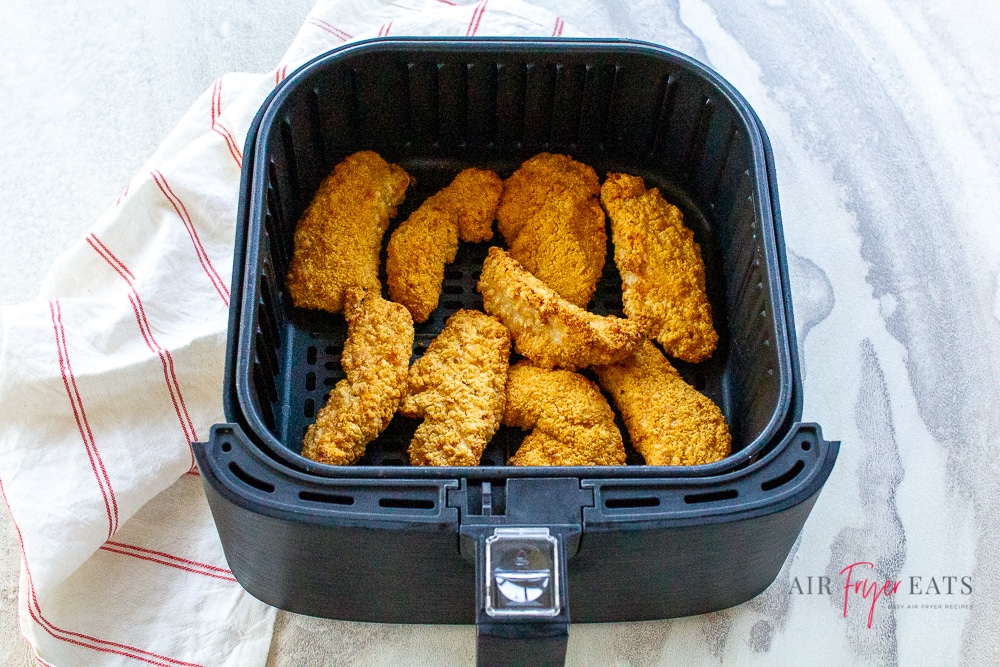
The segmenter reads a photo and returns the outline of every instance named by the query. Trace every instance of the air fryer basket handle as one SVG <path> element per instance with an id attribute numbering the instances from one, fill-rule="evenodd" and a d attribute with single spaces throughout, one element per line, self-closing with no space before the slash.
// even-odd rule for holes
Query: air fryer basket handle
<path id="1" fill-rule="evenodd" d="M 482 667 L 504 667 L 522 665 L 562 666 L 565 662 L 569 628 L 566 536 L 558 528 L 538 527 L 483 527 L 476 537 L 477 635 L 477 666 Z"/>
<path id="2" fill-rule="evenodd" d="M 465 509 L 460 525 L 460 551 L 465 558 L 475 563 L 477 646 L 477 665 L 496 667 L 519 665 L 564 665 L 570 621 L 567 560 L 577 553 L 582 532 L 581 507 L 593 506 L 593 490 L 580 488 L 579 478 L 509 479 L 502 485 L 484 481 L 479 492 L 470 495 L 471 485 L 464 481 L 449 496 L 454 506 Z"/>

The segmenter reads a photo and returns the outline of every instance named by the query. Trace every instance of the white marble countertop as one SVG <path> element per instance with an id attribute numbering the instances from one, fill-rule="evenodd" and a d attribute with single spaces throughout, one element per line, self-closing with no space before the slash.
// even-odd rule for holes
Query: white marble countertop
<path id="1" fill-rule="evenodd" d="M 803 420 L 820 422 L 827 439 L 842 441 L 840 458 L 782 572 L 767 592 L 739 607 L 692 619 L 571 627 L 569 664 L 1000 664 L 1000 548 L 1000 463 L 1000 223 L 1000 41 L 1000 6 L 968 1 L 893 3 L 878 1 L 734 3 L 717 0 L 613 0 L 597 3 L 539 0 L 577 28 L 594 36 L 634 37 L 677 48 L 712 66 L 740 90 L 763 120 L 774 150 L 805 390 Z M 33 299 L 51 260 L 87 230 L 197 96 L 224 72 L 269 70 L 277 60 L 310 10 L 309 0 L 282 3 L 114 2 L 71 3 L 6 0 L 0 7 L 0 87 L 6 98 L 0 110 L 0 236 L 7 250 L 0 266 L 0 304 Z M 326 621 L 280 613 L 268 665 L 331 664 L 449 664 L 473 659 L 474 628 L 380 625 Z M 0 654 L 7 666 L 36 664 L 17 628 L 18 552 L 8 516 L 4 512 L 0 530 Z M 843 568 L 860 561 L 875 564 L 863 576 L 901 583 L 894 594 L 875 600 L 871 628 L 867 622 L 872 600 L 850 591 L 846 616 Z"/>

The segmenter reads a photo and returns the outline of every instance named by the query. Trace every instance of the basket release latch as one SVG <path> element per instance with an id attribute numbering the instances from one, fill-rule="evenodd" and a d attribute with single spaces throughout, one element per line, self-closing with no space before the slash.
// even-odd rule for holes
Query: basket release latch
<path id="1" fill-rule="evenodd" d="M 500 667 L 529 664 L 563 666 L 565 659 L 569 628 L 569 614 L 566 575 L 565 539 L 558 530 L 545 527 L 496 527 L 489 533 L 484 531 L 477 550 L 477 666 L 482 667 Z"/>
<path id="2" fill-rule="evenodd" d="M 558 616 L 561 610 L 560 592 L 562 584 L 559 565 L 561 555 L 559 540 L 551 535 L 548 528 L 529 527 L 525 528 L 495 528 L 493 535 L 485 539 L 485 589 L 484 610 L 487 615 L 494 618 L 513 617 L 527 617 L 550 618 Z"/>
<path id="3" fill-rule="evenodd" d="M 593 491 L 581 489 L 579 480 L 570 478 L 548 479 L 509 479 L 497 489 L 487 482 L 473 494 L 457 492 L 453 502 L 464 508 L 475 505 L 475 513 L 465 513 L 460 524 L 462 553 L 475 561 L 476 581 L 477 664 L 481 667 L 502 667 L 516 665 L 564 665 L 570 621 L 567 562 L 578 550 L 581 536 L 581 507 L 593 505 Z"/>

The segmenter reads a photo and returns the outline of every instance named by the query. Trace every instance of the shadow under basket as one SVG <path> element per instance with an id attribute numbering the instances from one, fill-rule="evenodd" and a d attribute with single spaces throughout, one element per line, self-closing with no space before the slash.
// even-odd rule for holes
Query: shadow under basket
<path id="1" fill-rule="evenodd" d="M 320 56 L 290 75 L 266 100 L 248 132 L 240 193 L 224 396 L 226 419 L 194 450 L 229 565 L 247 592 L 278 608 L 320 617 L 371 622 L 477 624 L 479 664 L 561 664 L 570 623 L 659 619 L 705 613 L 742 603 L 764 590 L 776 577 L 834 464 L 840 443 L 825 441 L 818 425 L 801 423 L 801 388 L 772 157 L 765 132 L 747 102 L 721 77 L 686 56 L 656 45 L 616 40 L 382 39 L 352 44 Z M 356 466 L 334 467 L 301 457 L 302 436 L 338 379 L 346 327 L 342 316 L 295 309 L 285 287 L 295 225 L 323 178 L 347 155 L 368 148 L 416 177 L 394 225 L 466 167 L 492 168 L 506 178 L 526 159 L 542 151 L 564 153 L 593 167 L 602 179 L 608 171 L 638 174 L 681 209 L 705 258 L 707 290 L 721 342 L 712 358 L 700 364 L 675 364 L 687 381 L 721 406 L 733 436 L 733 453 L 721 462 L 691 467 L 646 466 L 626 438 L 626 466 L 518 468 L 504 465 L 525 434 L 503 426 L 486 450 L 480 467 L 410 467 L 406 450 L 417 422 L 397 415 Z M 476 285 L 488 244 L 463 244 L 446 273 L 440 305 L 427 322 L 415 326 L 414 358 L 418 358 L 457 309 L 483 307 Z M 621 315 L 621 283 L 609 247 L 608 261 L 590 311 Z"/>

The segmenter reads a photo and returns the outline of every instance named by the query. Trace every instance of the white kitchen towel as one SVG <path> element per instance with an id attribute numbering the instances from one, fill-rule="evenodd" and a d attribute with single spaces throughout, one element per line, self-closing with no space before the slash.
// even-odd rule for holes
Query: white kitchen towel
<path id="1" fill-rule="evenodd" d="M 277 68 L 266 74 L 225 74 L 205 92 L 87 235 L 53 264 L 38 301 L 3 309 L 4 336 L 0 368 L 0 488 L 15 524 L 22 554 L 19 608 L 22 630 L 41 665 L 263 665 L 267 658 L 276 611 L 244 593 L 228 569 L 189 444 L 207 437 L 212 424 L 224 421 L 221 398 L 238 187 L 246 132 L 264 97 L 300 64 L 345 42 L 386 36 L 441 35 L 580 36 L 557 15 L 517 0 L 483 0 L 475 4 L 436 0 L 319 0 Z"/>

